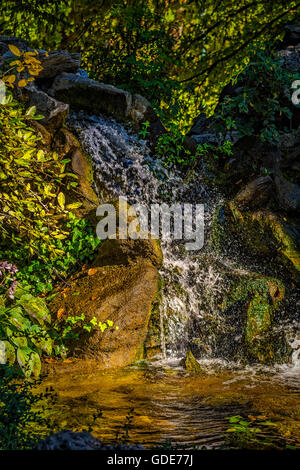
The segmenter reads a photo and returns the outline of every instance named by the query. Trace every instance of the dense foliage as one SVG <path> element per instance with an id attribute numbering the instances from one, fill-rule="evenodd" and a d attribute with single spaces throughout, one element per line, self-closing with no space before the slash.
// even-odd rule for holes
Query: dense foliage
<path id="1" fill-rule="evenodd" d="M 85 0 L 76 1 L 62 0 L 58 2 L 19 0 L 3 1 L 0 17 L 0 24 L 4 34 L 12 34 L 30 39 L 36 47 L 59 48 L 82 51 L 84 65 L 95 78 L 138 92 L 147 97 L 158 110 L 163 111 L 168 121 L 172 118 L 181 129 L 190 125 L 191 121 L 201 109 L 212 110 L 223 87 L 230 79 L 234 71 L 241 69 L 241 62 L 248 53 L 249 47 L 255 40 L 261 43 L 283 37 L 283 25 L 298 21 L 300 4 L 295 0 L 283 0 L 275 2 L 270 0 L 233 2 L 226 0 L 215 1 L 163 0 L 123 0 L 118 2 Z"/>
<path id="2" fill-rule="evenodd" d="M 278 141 L 280 133 L 288 132 L 292 125 L 292 106 L 290 95 L 291 84 L 298 78 L 298 74 L 289 72 L 282 67 L 282 60 L 266 47 L 263 49 L 252 46 L 247 57 L 243 62 L 241 70 L 232 77 L 232 85 L 238 85 L 238 92 L 231 96 L 225 96 L 220 105 L 216 110 L 215 117 L 218 121 L 218 128 L 225 136 L 228 129 L 237 132 L 238 137 L 251 136 L 258 136 L 262 141 L 273 142 Z"/>

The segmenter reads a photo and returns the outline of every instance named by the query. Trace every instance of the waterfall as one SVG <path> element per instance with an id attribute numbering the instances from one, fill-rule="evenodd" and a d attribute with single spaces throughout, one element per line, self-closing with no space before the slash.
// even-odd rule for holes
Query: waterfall
<path id="1" fill-rule="evenodd" d="M 241 327 L 239 318 L 233 318 L 237 325 L 231 323 L 216 311 L 215 306 L 222 301 L 222 294 L 225 282 L 221 272 L 227 270 L 234 273 L 241 273 L 241 269 L 232 257 L 221 256 L 211 250 L 206 242 L 201 252 L 189 252 L 184 249 L 184 242 L 176 240 L 163 240 L 161 244 L 164 258 L 164 264 L 160 271 L 163 282 L 162 299 L 160 310 L 161 342 L 162 355 L 169 358 L 183 357 L 192 341 L 200 344 L 198 348 L 200 356 L 204 358 L 231 358 L 232 351 L 241 347 Z M 187 183 L 180 172 L 167 170 L 159 159 L 152 155 L 145 141 L 139 139 L 130 129 L 111 118 L 87 115 L 81 112 L 69 116 L 68 125 L 77 135 L 83 147 L 92 158 L 96 188 L 100 197 L 107 191 L 116 198 L 125 196 L 130 204 L 144 204 L 148 207 L 153 203 L 176 203 L 205 204 L 205 229 L 206 239 L 212 223 L 212 216 L 222 199 L 216 190 L 208 188 L 201 179 L 201 174 L 196 172 L 192 181 Z M 295 364 L 299 362 L 299 349 L 295 349 L 292 359 Z"/>

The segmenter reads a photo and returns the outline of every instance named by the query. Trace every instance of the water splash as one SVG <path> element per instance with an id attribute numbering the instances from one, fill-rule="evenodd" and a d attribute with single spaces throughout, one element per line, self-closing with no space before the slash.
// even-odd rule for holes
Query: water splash
<path id="1" fill-rule="evenodd" d="M 180 241 L 162 240 L 164 264 L 160 272 L 163 280 L 162 302 L 160 308 L 161 346 L 163 356 L 169 358 L 182 357 L 192 342 L 200 342 L 199 353 L 202 358 L 216 359 L 216 357 L 230 359 L 233 351 L 241 347 L 242 337 L 240 319 L 235 317 L 232 324 L 218 312 L 217 306 L 222 300 L 227 281 L 222 273 L 229 272 L 239 276 L 248 274 L 233 257 L 222 257 L 215 253 L 211 253 L 207 246 L 200 252 L 187 252 L 184 248 L 184 243 Z M 205 207 L 205 224 L 206 236 L 212 224 L 212 216 L 222 197 L 212 189 L 208 189 L 201 179 L 201 174 L 196 172 L 189 183 L 179 172 L 167 170 L 160 161 L 152 156 L 145 142 L 137 138 L 130 129 L 112 119 L 79 113 L 70 115 L 69 125 L 77 134 L 84 148 L 92 158 L 97 191 L 102 200 L 108 192 L 110 197 L 116 198 L 120 196 L 126 197 L 130 204 L 144 204 L 148 207 L 154 203 L 203 203 Z M 299 340 L 295 340 L 295 328 L 287 328 L 294 337 L 288 340 L 293 351 L 292 357 L 293 367 L 299 368 L 300 357 Z"/>

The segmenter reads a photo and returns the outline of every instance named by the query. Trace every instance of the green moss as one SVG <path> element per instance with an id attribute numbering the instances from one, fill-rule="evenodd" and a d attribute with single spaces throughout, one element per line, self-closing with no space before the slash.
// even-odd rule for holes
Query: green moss
<path id="1" fill-rule="evenodd" d="M 206 375 L 206 374 L 203 368 L 200 364 L 195 358 L 190 350 L 187 353 L 185 360 L 185 367 L 188 372 L 193 374 L 197 374 Z"/>
<path id="2" fill-rule="evenodd" d="M 259 294 L 255 294 L 254 298 L 250 302 L 247 314 L 246 339 L 247 342 L 251 342 L 256 336 L 260 334 L 271 326 L 272 320 L 272 306 L 270 305 L 265 297 Z"/>

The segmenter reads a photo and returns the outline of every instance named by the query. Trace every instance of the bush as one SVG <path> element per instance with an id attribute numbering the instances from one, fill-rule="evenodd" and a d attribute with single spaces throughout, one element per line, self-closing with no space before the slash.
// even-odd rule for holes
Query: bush
<path id="1" fill-rule="evenodd" d="M 20 381 L 16 379 L 14 370 L 4 365 L 0 365 L 0 450 L 15 450 L 30 449 L 34 447 L 39 440 L 49 434 L 50 426 L 49 420 L 44 417 L 44 413 L 45 407 L 44 400 L 51 401 L 56 398 L 49 389 L 45 394 L 36 394 L 33 390 L 36 386 L 38 382 L 26 381 Z"/>
<path id="2" fill-rule="evenodd" d="M 260 49 L 252 46 L 248 56 L 243 65 L 242 70 L 233 75 L 232 81 L 233 85 L 239 84 L 240 88 L 235 96 L 225 96 L 224 100 L 216 110 L 215 116 L 218 122 L 217 129 L 225 135 L 227 130 L 233 130 L 237 132 L 239 137 L 256 135 L 263 141 L 269 142 L 278 141 L 280 133 L 288 131 L 287 126 L 292 116 L 292 106 L 290 96 L 291 83 L 296 79 L 296 75 L 289 72 L 283 68 L 281 59 L 274 53 L 268 51 L 268 48 L 264 49 Z"/>

